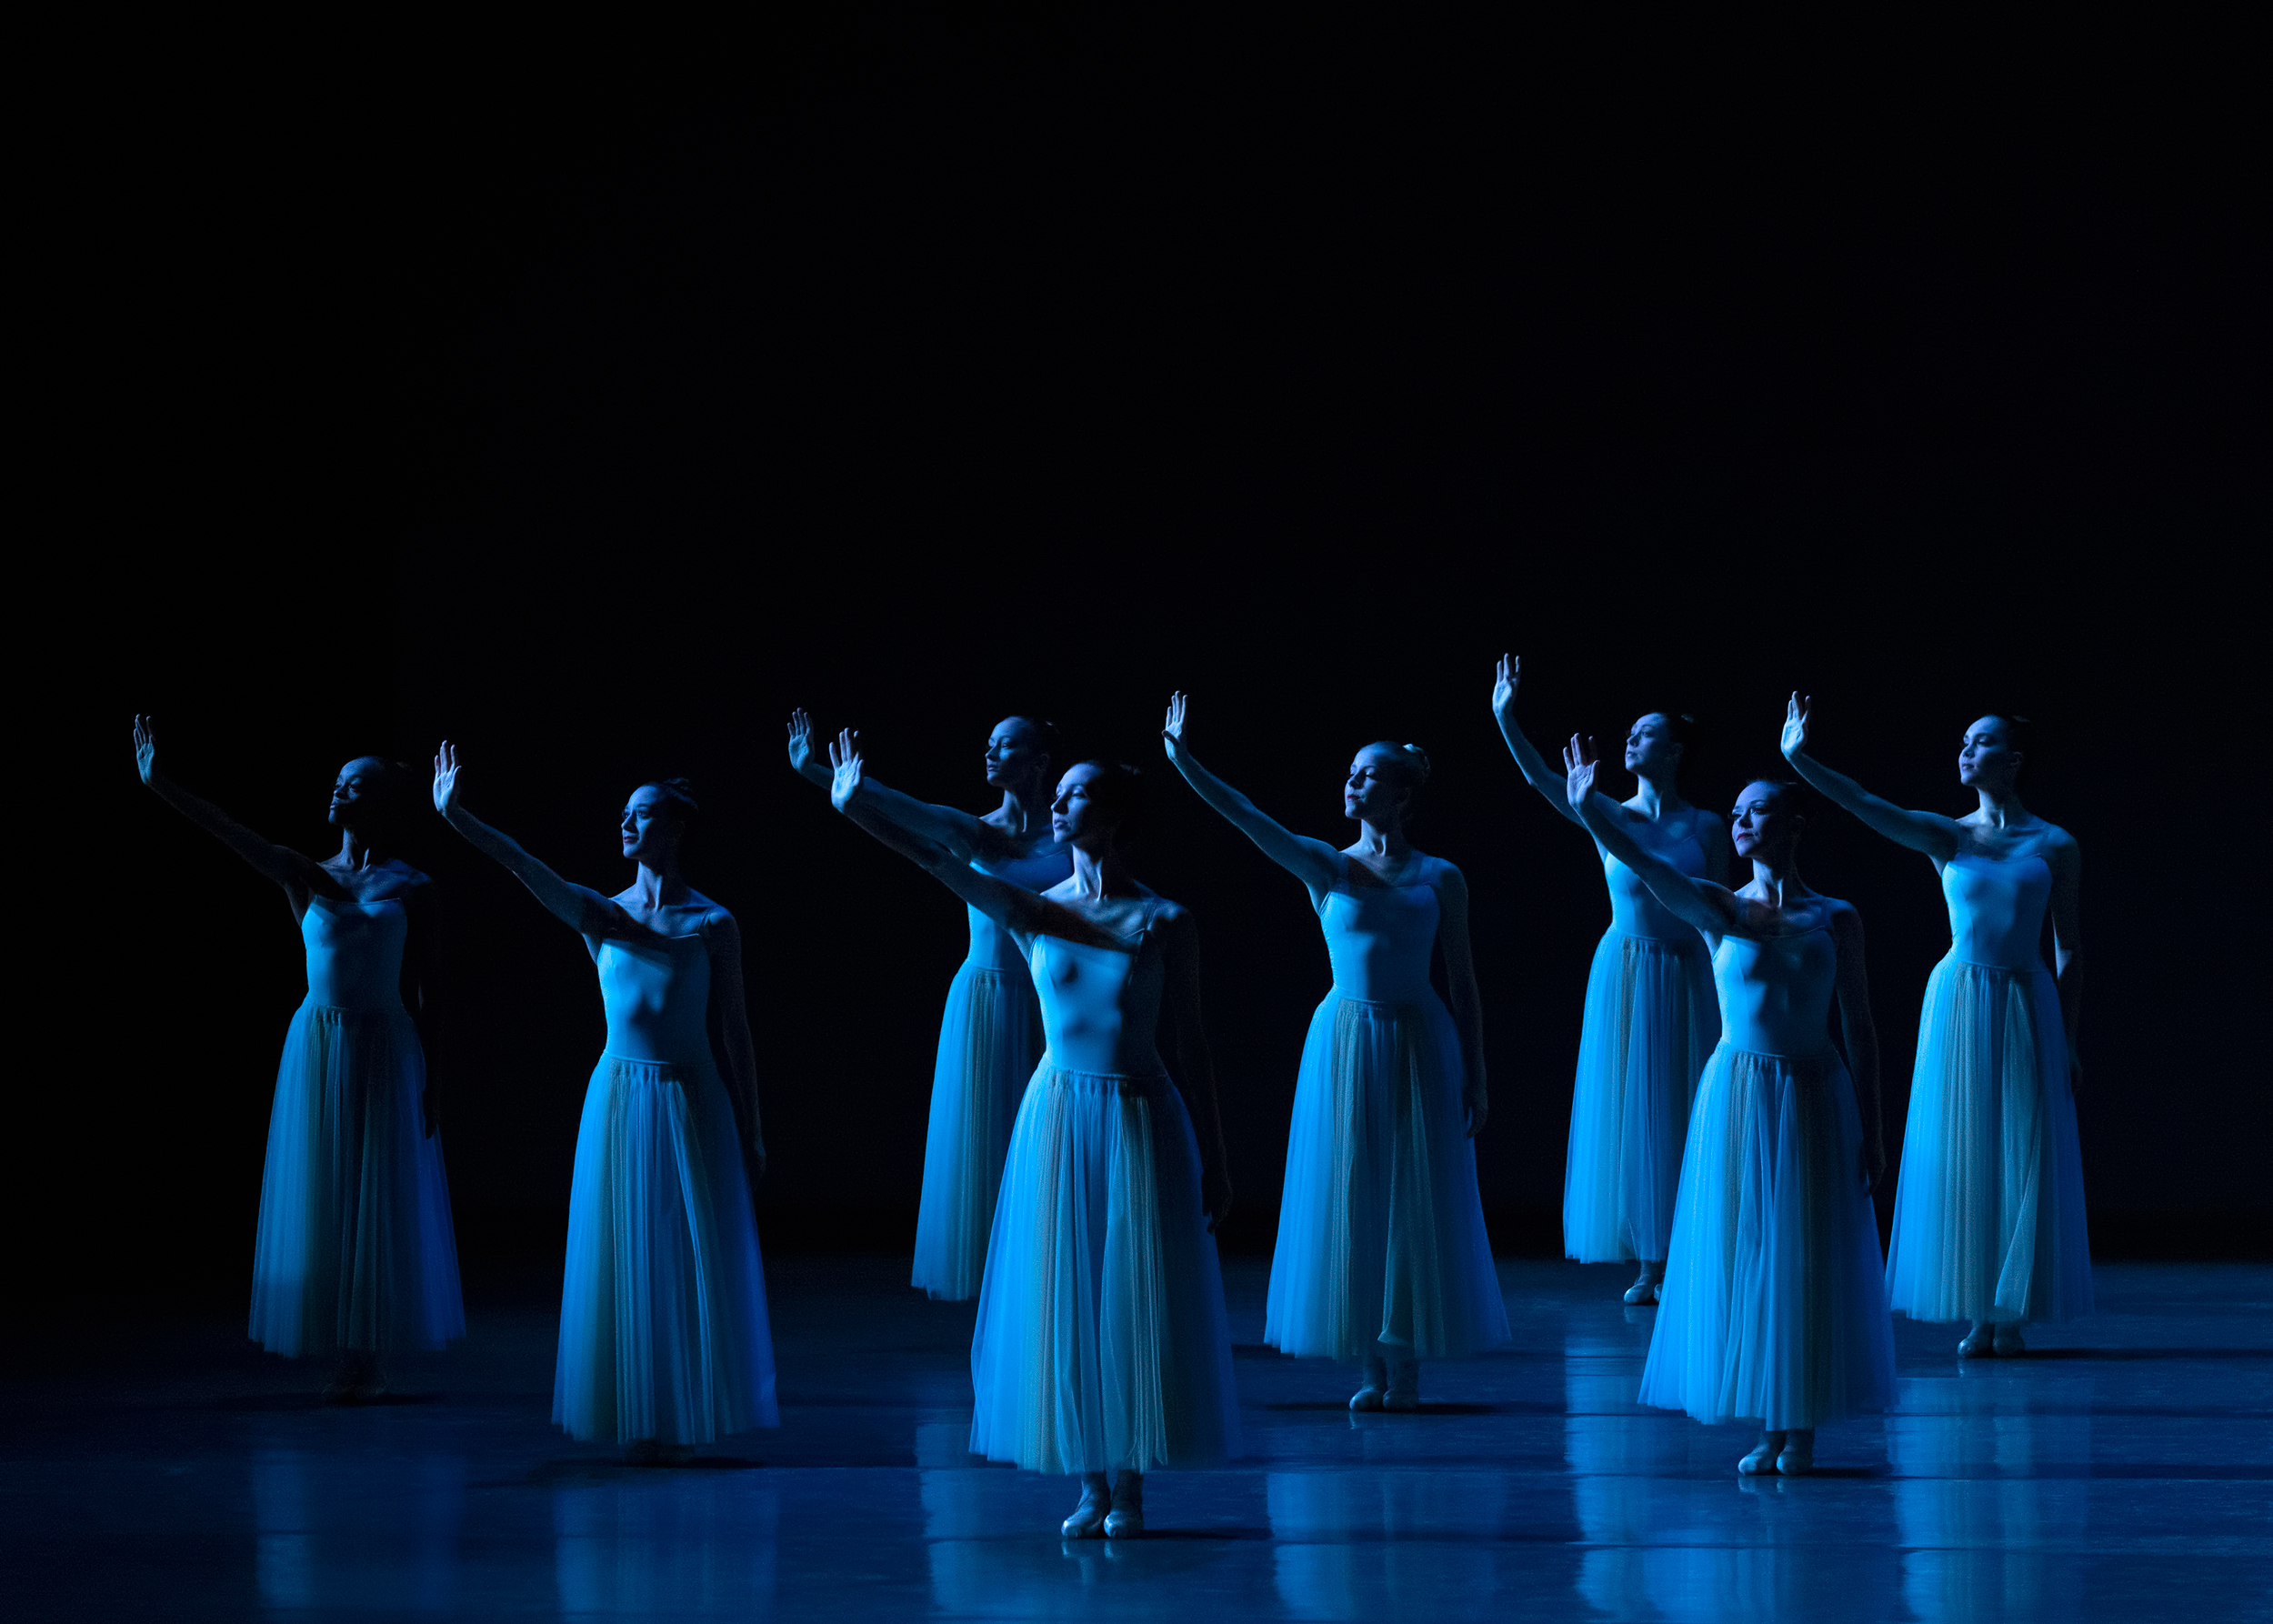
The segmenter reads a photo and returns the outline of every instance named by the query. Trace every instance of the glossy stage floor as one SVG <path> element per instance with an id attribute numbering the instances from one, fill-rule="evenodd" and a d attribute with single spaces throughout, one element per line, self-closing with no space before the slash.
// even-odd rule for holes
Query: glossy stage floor
<path id="1" fill-rule="evenodd" d="M 1074 1618 L 1523 1619 L 2221 1619 L 2273 1618 L 2273 1267 L 2105 1266 L 2098 1318 L 2034 1336 L 2026 1358 L 1960 1366 L 1951 1329 L 1898 1322 L 1899 1410 L 1824 1431 L 1814 1479 L 1739 1480 L 1733 1465 L 1751 1438 L 1633 1404 L 1650 1315 L 1617 1303 L 1621 1271 L 1541 1262 L 1502 1263 L 1517 1345 L 1505 1356 L 1428 1369 L 1420 1415 L 1350 1417 L 1346 1372 L 1261 1348 L 1263 1266 L 1237 1259 L 1227 1269 L 1248 1454 L 1222 1470 L 1157 1474 L 1147 1487 L 1152 1537 L 1126 1546 L 1058 1539 L 1073 1489 L 967 1456 L 969 1307 L 931 1304 L 904 1288 L 905 1265 L 884 1258 L 785 1258 L 771 1267 L 785 1425 L 726 1441 L 689 1469 L 635 1469 L 547 1428 L 554 1324 L 542 1299 L 474 1312 L 468 1342 L 449 1354 L 401 1361 L 396 1401 L 357 1409 L 321 1408 L 308 1393 L 321 1375 L 248 1351 L 238 1321 L 133 1327 L 76 1348 L 15 1351 L 5 1438 L 5 1592 L 11 1619 Z"/>

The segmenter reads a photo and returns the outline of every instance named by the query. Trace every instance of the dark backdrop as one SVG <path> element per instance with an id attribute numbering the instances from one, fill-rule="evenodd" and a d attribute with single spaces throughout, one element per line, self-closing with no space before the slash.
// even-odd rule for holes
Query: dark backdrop
<path id="1" fill-rule="evenodd" d="M 1687 791 L 1716 808 L 1773 755 L 1786 691 L 1818 696 L 1824 757 L 1903 803 L 1958 812 L 1957 736 L 1988 707 L 2038 718 L 2028 802 L 2083 840 L 2092 990 L 2082 1111 L 2087 1183 L 2101 1249 L 2225 1253 L 2265 1245 L 2260 1059 L 2245 1045 L 2243 975 L 2259 967 L 2198 797 L 2256 769 L 2227 671 L 2248 646 L 2237 567 L 2263 535 L 2238 351 L 2248 285 L 2219 89 L 2115 54 L 1920 79 L 1923 36 L 1807 79 L 1695 80 L 1683 39 L 1387 40 L 1319 22 L 1242 38 L 1168 25 L 1076 36 L 1019 22 L 855 9 L 768 43 L 733 95 L 506 67 L 274 75 L 247 62 L 120 59 L 45 125 L 42 406 L 28 448 L 53 501 L 40 536 L 57 586 L 17 653 L 46 762 L 28 778 L 27 829 L 89 828 L 107 877 L 30 952 L 47 1081 L 24 1082 L 13 1197 L 35 1286 L 57 1292 L 242 1291 L 275 1052 L 301 988 L 297 939 L 280 897 L 134 785 L 126 721 L 154 710 L 176 777 L 275 838 L 319 852 L 329 776 L 365 750 L 421 762 L 446 733 L 466 751 L 468 803 L 573 878 L 616 889 L 615 816 L 643 777 L 691 774 L 706 807 L 688 873 L 743 920 L 774 1170 L 760 1198 L 770 1247 L 906 1244 L 940 998 L 962 948 L 960 906 L 833 816 L 779 753 L 787 709 L 862 727 L 879 777 L 978 811 L 985 732 L 1016 710 L 1155 772 L 1136 870 L 1198 913 L 1238 1207 L 1230 1243 L 1268 1246 L 1297 1054 L 1327 967 L 1304 896 L 1165 770 L 1153 729 L 1171 687 L 1192 691 L 1203 758 L 1296 829 L 1336 838 L 1343 765 L 1371 737 L 1418 740 L 1438 767 L 1413 832 L 1469 876 L 1495 1103 L 1478 1168 L 1499 1244 L 1553 1250 L 1581 987 L 1607 907 L 1589 844 L 1521 784 L 1487 714 L 1492 658 L 1521 651 L 1536 740 L 1678 707 L 1704 724 Z M 603 1027 L 580 943 L 436 822 L 414 844 L 452 905 L 445 1142 L 471 1270 L 556 1248 L 580 1092 Z M 1834 816 L 1808 836 L 1807 878 L 1862 907 L 1897 1133 L 1922 985 L 1948 935 L 1931 867 Z M 36 842 L 35 889 L 78 870 Z"/>

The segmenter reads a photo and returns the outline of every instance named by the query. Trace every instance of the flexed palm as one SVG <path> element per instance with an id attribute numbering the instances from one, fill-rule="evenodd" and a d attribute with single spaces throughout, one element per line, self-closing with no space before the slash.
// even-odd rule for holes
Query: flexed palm
<path id="1" fill-rule="evenodd" d="M 1164 746 L 1172 759 L 1175 756 L 1178 747 L 1185 743 L 1187 698 L 1181 691 L 1173 694 L 1167 707 L 1163 729 Z"/>
<path id="2" fill-rule="evenodd" d="M 814 755 L 811 718 L 802 707 L 794 708 L 787 728 L 787 755 L 793 769 L 802 774 L 812 762 Z"/>
<path id="3" fill-rule="evenodd" d="M 148 786 L 156 777 L 158 769 L 154 724 L 147 717 L 136 714 L 133 728 L 137 770 L 142 782 Z"/>
<path id="4" fill-rule="evenodd" d="M 1492 696 L 1492 707 L 1496 715 L 1506 715 L 1512 707 L 1518 689 L 1520 677 L 1520 657 L 1504 654 L 1498 663 L 1496 681 Z"/>
<path id="5" fill-rule="evenodd" d="M 1787 707 L 1787 716 L 1781 733 L 1780 747 L 1782 754 L 1787 758 L 1805 753 L 1807 745 L 1811 697 L 1795 692 L 1791 695 Z"/>
<path id="6" fill-rule="evenodd" d="M 833 806 L 841 812 L 859 791 L 863 779 L 863 765 L 856 731 L 847 728 L 840 731 L 839 739 L 829 747 L 832 773 L 831 797 Z"/>
<path id="7" fill-rule="evenodd" d="M 446 740 L 438 747 L 434 765 L 433 798 L 436 811 L 446 817 L 456 804 L 457 795 L 459 763 L 453 745 Z"/>
<path id="8" fill-rule="evenodd" d="M 1575 810 L 1584 806 L 1594 787 L 1597 761 L 1592 737 L 1574 734 L 1563 753 L 1566 778 L 1567 799 Z"/>

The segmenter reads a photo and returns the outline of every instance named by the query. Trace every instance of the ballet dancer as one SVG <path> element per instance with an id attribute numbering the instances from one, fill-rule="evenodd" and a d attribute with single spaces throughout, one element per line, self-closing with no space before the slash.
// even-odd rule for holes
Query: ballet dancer
<path id="1" fill-rule="evenodd" d="M 1584 1262 L 1638 1260 L 1639 1276 L 1623 1296 L 1631 1306 L 1657 1302 L 1664 1277 L 1685 1138 L 1697 1080 L 1720 1034 L 1709 957 L 1698 931 L 1655 899 L 1631 867 L 1597 838 L 1614 916 L 1594 955 L 1586 996 L 1568 1142 L 1563 1218 L 1566 1255 Z M 1639 846 L 1688 875 L 1725 887 L 1729 878 L 1727 834 L 1718 817 L 1681 799 L 1677 779 L 1694 727 L 1687 717 L 1654 711 L 1637 719 L 1625 741 L 1624 766 L 1637 779 L 1637 793 L 1622 805 L 1597 792 L 1598 810 Z M 1523 776 L 1559 811 L 1587 827 L 1567 805 L 1564 781 L 1525 737 L 1514 716 L 1521 660 L 1502 656 L 1492 697 L 1494 715 Z"/>
<path id="2" fill-rule="evenodd" d="M 634 883 L 612 898 L 566 880 L 466 809 L 459 797 L 460 757 L 446 741 L 435 757 L 434 804 L 455 829 L 519 878 L 546 907 L 581 934 L 597 969 L 608 1031 L 585 1096 L 572 1181 L 553 1419 L 576 1439 L 613 1438 L 634 1464 L 681 1463 L 718 1436 L 777 1423 L 772 1346 L 749 1187 L 765 1168 L 754 1054 L 746 1009 L 740 940 L 734 917 L 680 877 L 679 850 L 697 807 L 685 779 L 646 783 L 632 792 L 620 819 L 621 855 L 637 865 Z M 711 1052 L 706 1018 L 715 999 L 732 1098 Z"/>
<path id="3" fill-rule="evenodd" d="M 1978 810 L 1959 818 L 1896 807 L 1807 754 L 1811 700 L 1794 694 L 1781 743 L 1787 761 L 1816 789 L 1887 837 L 1927 855 L 1938 872 L 1949 914 L 1953 946 L 1932 973 L 1925 994 L 1887 1269 L 1891 1308 L 1920 1320 L 1972 1322 L 1958 1350 L 1963 1358 L 2022 1352 L 2021 1323 L 2061 1320 L 2092 1312 L 2093 1292 L 2072 1082 L 2081 1001 L 2080 847 L 2070 834 L 2028 811 L 2015 787 L 2025 757 L 2023 720 L 1993 715 L 1975 720 L 1961 740 L 1958 777 L 1978 796 Z M 2048 907 L 2053 923 L 2058 977 L 2043 963 L 2039 943 Z"/>
<path id="4" fill-rule="evenodd" d="M 1637 1401 L 1686 1411 L 1707 1424 L 1757 1419 L 1763 1436 L 1737 1465 L 1743 1474 L 1809 1472 L 1817 1428 L 1848 1416 L 1884 1409 L 1893 1396 L 1893 1349 L 1870 1188 L 1884 1168 L 1877 1042 L 1869 1008 L 1861 918 L 1850 904 L 1811 892 L 1797 875 L 1797 851 L 1806 822 L 1799 785 L 1755 780 L 1741 790 L 1730 819 L 1736 854 L 1752 863 L 1753 881 L 1737 892 L 1692 876 L 1642 845 L 1596 794 L 1593 741 L 1574 737 L 1565 752 L 1567 800 L 1607 852 L 1634 870 L 1660 903 L 1700 931 L 1710 947 L 1723 1030 L 1698 1084 L 1684 1152 L 1666 1279 Z M 1830 1043 L 1827 1020 L 1836 997 L 1847 1059 Z"/>
<path id="5" fill-rule="evenodd" d="M 142 783 L 285 891 L 305 942 L 307 995 L 290 1022 L 277 1074 L 260 1199 L 249 1335 L 269 1351 L 289 1357 L 335 1355 L 336 1370 L 324 1396 L 334 1402 L 371 1401 L 386 1392 L 381 1357 L 396 1348 L 435 1349 L 465 1334 L 462 1303 L 443 1155 L 433 1118 L 421 1028 L 431 1014 L 426 979 L 431 880 L 397 856 L 396 840 L 414 795 L 404 770 L 378 757 L 356 757 L 340 769 L 332 790 L 327 821 L 341 833 L 339 852 L 323 863 L 265 840 L 164 775 L 151 720 L 137 716 L 133 733 Z"/>
<path id="6" fill-rule="evenodd" d="M 1021 1095 L 1041 1050 L 1041 1013 L 1026 967 L 1011 936 L 978 907 L 969 907 L 969 949 L 948 990 L 935 1064 L 911 1284 L 940 1300 L 965 1300 L 978 1293 L 1005 1155 Z M 986 747 L 986 782 L 1002 795 L 1002 805 L 982 817 L 918 801 L 867 778 L 863 791 L 872 812 L 938 845 L 983 871 L 1036 893 L 1065 881 L 1074 870 L 1071 852 L 1050 837 L 1048 820 L 1056 730 L 1046 723 L 1014 716 L 996 726 Z M 816 759 L 809 717 L 798 708 L 788 724 L 788 756 L 794 768 L 828 792 L 832 774 Z"/>
<path id="7" fill-rule="evenodd" d="M 1459 1356 L 1507 1343 L 1510 1334 L 1480 1209 L 1472 1143 L 1488 1112 L 1478 997 L 1467 931 L 1467 890 L 1459 869 L 1411 847 L 1403 822 L 1430 768 L 1418 746 L 1379 742 L 1358 750 L 1343 785 L 1343 812 L 1361 831 L 1347 849 L 1292 834 L 1196 760 L 1187 739 L 1187 697 L 1171 698 L 1162 736 L 1169 759 L 1200 797 L 1307 887 L 1327 944 L 1335 983 L 1311 1018 L 1297 1082 L 1281 1218 L 1267 1298 L 1266 1341 L 1289 1354 L 1357 1361 L 1363 1373 L 1352 1410 L 1417 1408 L 1419 1360 Z M 1428 980 L 1433 946 L 1443 945 L 1452 1008 L 1449 1014 Z"/>
<path id="8" fill-rule="evenodd" d="M 1052 834 L 1074 851 L 1074 875 L 1041 896 L 978 870 L 955 853 L 871 811 L 856 735 L 846 731 L 831 747 L 834 805 L 1008 931 L 1030 962 L 1048 1044 L 1026 1089 L 1013 1129 L 986 1262 L 971 1358 L 975 1395 L 971 1450 L 1036 1471 L 1079 1474 L 1083 1496 L 1060 1529 L 1066 1538 L 1141 1536 L 1144 1471 L 1219 1462 L 1237 1447 L 1237 1401 L 1214 1231 L 1231 1206 L 1210 1056 L 1201 1022 L 1197 927 L 1189 912 L 1136 882 L 1116 850 L 1115 834 L 1136 803 L 1141 779 L 1133 768 L 1086 760 L 1066 770 L 1051 807 Z M 1170 1074 L 1155 1034 L 1163 1028 L 1177 1065 Z"/>

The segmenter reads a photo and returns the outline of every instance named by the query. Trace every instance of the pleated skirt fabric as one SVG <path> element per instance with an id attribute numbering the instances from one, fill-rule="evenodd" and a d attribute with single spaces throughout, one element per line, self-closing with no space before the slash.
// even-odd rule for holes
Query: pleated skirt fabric
<path id="1" fill-rule="evenodd" d="M 1945 958 L 1932 973 L 1925 996 L 1887 1271 L 1887 1294 L 1893 1309 L 1923 1320 L 2059 1321 L 2092 1312 L 2094 1301 L 2076 1114 L 2056 983 L 2048 970 L 2017 971 Z"/>
<path id="2" fill-rule="evenodd" d="M 286 1356 L 439 1348 L 466 1331 L 447 1188 L 440 1143 L 424 1131 L 425 1063 L 416 1027 L 406 1012 L 350 1010 L 305 1001 L 295 1014 L 287 1032 L 272 1109 L 256 1236 L 249 1335 L 270 1351 Z"/>
<path id="3" fill-rule="evenodd" d="M 936 1299 L 965 1301 L 979 1292 L 1003 1167 L 1019 1101 L 1044 1046 L 1038 1002 L 1030 976 L 1024 969 L 997 969 L 966 961 L 951 984 L 943 1018 L 931 1094 L 912 1283 Z"/>
<path id="4" fill-rule="evenodd" d="M 1719 1017 L 1709 957 L 1700 938 L 1664 939 L 1630 936 L 1612 928 L 1597 946 L 1588 978 L 1568 1140 L 1563 1222 L 1567 1255 L 1580 1261 L 1665 1260 L 1669 1247 L 1684 1144 L 1697 1078 L 1720 1037 Z"/>
<path id="5" fill-rule="evenodd" d="M 1874 1211 L 1860 1167 L 1861 1131 L 1851 1079 L 1836 1053 L 1801 1059 L 1737 1049 L 1723 1042 L 1708 1061 L 1691 1115 L 1667 1272 L 1638 1398 L 1642 1404 L 1680 1409 L 1709 1424 L 1749 1419 L 1770 1430 L 1813 1427 L 1887 1408 L 1893 1397 L 1893 1349 Z"/>
<path id="6" fill-rule="evenodd" d="M 735 1431 L 777 1425 L 774 1366 L 762 1265 L 731 1103 L 713 1066 L 683 1067 L 604 1054 L 590 1080 L 578 1134 L 572 1187 L 553 1419 L 576 1438 L 697 1446 Z"/>
<path id="7" fill-rule="evenodd" d="M 1297 1078 L 1279 1227 L 1267 1303 L 1266 1341 L 1289 1354 L 1337 1358 L 1457 1357 L 1506 1344 L 1511 1336 L 1480 1208 L 1473 1142 L 1466 1137 L 1461 1059 L 1457 1030 L 1440 1001 L 1377 1003 L 1330 993 L 1313 1015 Z"/>
<path id="8" fill-rule="evenodd" d="M 1060 1070 L 1046 1057 L 1028 1085 L 1015 1125 L 989 1244 L 971 1358 L 975 1391 L 971 1451 L 1049 1474 L 1190 1467 L 1221 1461 L 1238 1449 L 1237 1403 L 1217 1254 L 1202 1209 L 1197 1149 L 1185 1105 L 1169 1078 Z"/>

